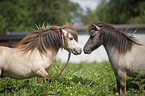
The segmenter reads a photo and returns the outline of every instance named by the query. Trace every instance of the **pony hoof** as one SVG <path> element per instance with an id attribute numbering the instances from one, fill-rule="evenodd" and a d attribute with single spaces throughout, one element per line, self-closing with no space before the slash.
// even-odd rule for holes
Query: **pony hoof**
<path id="1" fill-rule="evenodd" d="M 47 81 L 50 83 L 52 83 L 52 79 L 51 79 Z"/>
<path id="2" fill-rule="evenodd" d="M 119 93 L 115 93 L 115 95 L 119 95 Z"/>
<path id="3" fill-rule="evenodd" d="M 52 78 L 48 78 L 50 79 L 47 79 L 50 84 L 52 82 Z"/>

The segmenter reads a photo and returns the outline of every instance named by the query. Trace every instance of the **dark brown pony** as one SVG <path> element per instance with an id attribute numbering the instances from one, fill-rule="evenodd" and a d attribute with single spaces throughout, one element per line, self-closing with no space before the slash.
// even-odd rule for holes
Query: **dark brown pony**
<path id="1" fill-rule="evenodd" d="M 90 37 L 86 43 L 84 47 L 84 53 L 89 54 L 96 49 L 101 45 L 103 45 L 105 48 L 109 58 L 111 66 L 113 70 L 116 77 L 117 83 L 117 87 L 120 93 L 121 94 L 127 93 L 126 92 L 126 75 L 133 76 L 135 77 L 136 76 L 140 73 L 139 70 L 140 69 L 142 73 L 142 77 L 145 77 L 145 56 L 145 46 L 137 42 L 137 41 L 133 36 L 129 36 L 129 35 L 114 28 L 112 25 L 104 23 L 97 23 L 89 26 L 89 29 L 88 27 Z"/>

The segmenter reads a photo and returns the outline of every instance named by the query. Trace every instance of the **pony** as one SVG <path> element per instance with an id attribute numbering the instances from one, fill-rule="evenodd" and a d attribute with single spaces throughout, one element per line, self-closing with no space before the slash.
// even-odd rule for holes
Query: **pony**
<path id="1" fill-rule="evenodd" d="M 115 75 L 117 83 L 117 87 L 120 94 L 125 94 L 126 92 L 126 78 L 127 74 L 129 76 L 135 77 L 139 74 L 142 73 L 141 76 L 144 77 L 145 77 L 145 45 L 142 44 L 137 41 L 138 40 L 131 35 L 130 35 L 124 32 L 119 31 L 109 24 L 103 23 L 95 23 L 97 24 L 93 24 L 88 27 L 88 32 L 90 36 L 83 49 L 85 54 L 89 54 L 96 49 L 101 45 L 103 45 L 106 51 L 109 58 L 110 63 Z"/>
<path id="2" fill-rule="evenodd" d="M 68 23 L 66 23 L 66 24 L 60 27 L 61 26 L 48 26 L 45 28 L 44 26 L 40 27 L 36 26 L 39 28 L 29 34 L 23 39 L 20 42 L 16 48 L 10 48 L 2 46 L 0 46 L 0 77 L 9 77 L 17 79 L 24 79 L 34 77 L 44 77 L 50 81 L 52 79 L 48 71 L 55 58 L 57 53 L 60 48 L 63 48 L 69 52 L 73 53 L 73 54 L 77 55 L 81 54 L 81 48 L 79 44 L 78 43 L 78 35 L 72 24 Z"/>

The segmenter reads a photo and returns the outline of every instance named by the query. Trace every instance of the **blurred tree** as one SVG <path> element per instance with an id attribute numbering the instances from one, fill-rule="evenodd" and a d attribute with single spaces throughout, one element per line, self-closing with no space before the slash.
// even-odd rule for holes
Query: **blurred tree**
<path id="1" fill-rule="evenodd" d="M 82 21 L 84 25 L 94 23 L 99 21 L 99 16 L 96 16 L 96 14 L 94 14 L 94 12 L 88 8 L 87 11 L 87 15 L 82 15 Z"/>
<path id="2" fill-rule="evenodd" d="M 68 0 L 24 0 L 0 0 L 0 13 L 1 11 L 0 17 L 0 21 L 1 21 L 0 25 L 0 29 L 1 33 L 4 33 L 8 31 L 13 32 L 19 32 L 30 31 L 30 28 L 28 27 L 35 27 L 35 24 L 40 25 L 45 22 L 50 24 L 61 25 L 67 22 L 71 22 L 71 20 L 79 16 L 80 14 L 81 9 L 79 5 L 75 3 L 73 3 Z"/>
<path id="3" fill-rule="evenodd" d="M 129 24 L 133 23 L 134 24 L 145 24 L 145 2 L 143 2 L 139 4 L 138 10 L 140 15 L 139 16 L 131 17 L 128 21 Z"/>
<path id="4" fill-rule="evenodd" d="M 118 24 L 135 23 L 145 23 L 145 20 L 143 20 L 145 17 L 145 0 L 101 0 L 103 1 L 99 4 L 94 12 L 92 10 L 90 13 L 90 10 L 88 11 L 86 16 L 83 16 L 89 18 L 89 21 L 93 22 L 91 23 L 98 22 L 102 22 Z M 86 22 L 88 22 L 84 20 L 86 19 L 82 19 L 82 21 Z M 84 24 L 86 24 L 85 22 Z"/>
<path id="5" fill-rule="evenodd" d="M 82 17 L 82 21 L 85 25 L 88 24 L 99 22 L 106 22 L 106 21 L 110 19 L 108 18 L 106 18 L 108 14 L 106 14 L 107 12 L 107 10 L 106 10 L 108 2 L 106 0 L 102 0 L 102 1 L 97 7 L 95 11 L 89 10 L 91 9 L 87 9 L 87 13 L 86 11 L 87 14 L 83 16 Z"/>
<path id="6" fill-rule="evenodd" d="M 108 15 L 109 13 L 111 18 L 112 17 L 111 21 L 109 22 L 112 23 L 116 23 L 114 24 L 121 23 L 127 23 L 130 18 L 134 18 L 134 17 L 142 15 L 140 13 L 140 9 L 139 5 L 144 2 L 145 2 L 144 0 L 110 0 L 110 2 L 108 4 L 109 8 L 107 9 L 108 11 Z"/>

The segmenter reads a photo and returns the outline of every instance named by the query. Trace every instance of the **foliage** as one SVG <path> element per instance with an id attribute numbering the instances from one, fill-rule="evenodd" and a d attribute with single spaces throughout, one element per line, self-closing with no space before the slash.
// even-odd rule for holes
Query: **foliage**
<path id="1" fill-rule="evenodd" d="M 36 29 L 35 24 L 40 25 L 42 25 L 44 22 L 55 25 L 62 25 L 67 22 L 71 22 L 76 24 L 80 23 L 86 25 L 86 24 L 90 24 L 98 22 L 104 22 L 114 24 L 128 24 L 126 23 L 133 24 L 144 24 L 145 22 L 145 1 L 143 0 L 102 0 L 100 4 L 95 8 L 97 9 L 93 11 L 89 9 L 88 9 L 85 15 L 83 14 L 82 10 L 79 5 L 79 4 L 71 2 L 70 0 L 24 0 L 0 0 L 0 13 L 1 11 L 0 18 L 0 22 L 1 20 L 0 27 L 0 34 L 2 34 L 9 31 L 12 32 L 26 32 L 31 31 L 31 27 Z"/>
<path id="2" fill-rule="evenodd" d="M 71 18 L 72 19 L 79 15 L 79 9 L 81 12 L 81 9 L 78 4 L 70 2 L 69 0 L 42 0 L 20 0 L 1 0 L 0 3 L 0 13 L 1 11 L 0 18 L 0 22 L 1 20 L 0 26 L 0 30 L 3 34 L 4 33 L 8 31 L 13 32 L 21 32 L 30 31 L 30 28 L 28 27 L 33 27 L 34 29 L 35 24 L 40 25 L 45 22 L 50 23 L 50 24 L 61 25 L 67 22 L 71 22 Z"/>
<path id="3" fill-rule="evenodd" d="M 57 96 L 116 96 L 117 90 L 115 77 L 113 72 L 111 68 L 109 63 L 107 62 L 98 63 L 94 62 L 90 63 L 84 62 L 82 62 L 78 64 L 74 64 L 70 63 L 60 76 L 52 83 L 44 82 L 45 81 L 44 77 L 42 82 L 38 83 L 36 77 L 29 79 L 21 80 L 17 80 L 9 78 L 4 78 L 0 80 L 0 95 L 3 96 L 28 96 L 26 95 L 33 96 L 41 96 L 39 95 L 46 96 L 50 95 Z M 139 83 L 138 79 L 139 77 L 138 75 L 137 79 L 129 77 L 127 79 L 127 96 L 133 96 L 138 95 L 142 96 L 145 94 L 144 85 L 144 80 L 142 79 L 143 80 Z M 60 62 L 54 62 L 54 64 L 50 70 L 50 74 L 54 77 L 60 72 L 64 65 Z"/>
<path id="4" fill-rule="evenodd" d="M 138 1 L 134 0 L 102 0 L 102 1 L 97 7 L 95 11 L 90 12 L 90 10 L 88 10 L 87 15 L 83 17 L 89 17 L 89 21 L 91 21 L 91 23 L 98 22 L 104 22 L 114 24 L 128 24 L 126 23 L 133 24 L 141 24 L 145 23 L 145 1 L 143 0 L 136 0 Z M 84 23 L 87 24 L 87 21 L 84 21 L 87 19 L 83 19 Z"/>
<path id="5" fill-rule="evenodd" d="M 140 16 L 133 17 L 128 20 L 128 23 L 132 24 L 130 23 L 137 24 L 144 24 L 145 22 L 145 2 L 143 2 L 139 4 L 139 8 L 138 8 L 140 15 Z"/>

